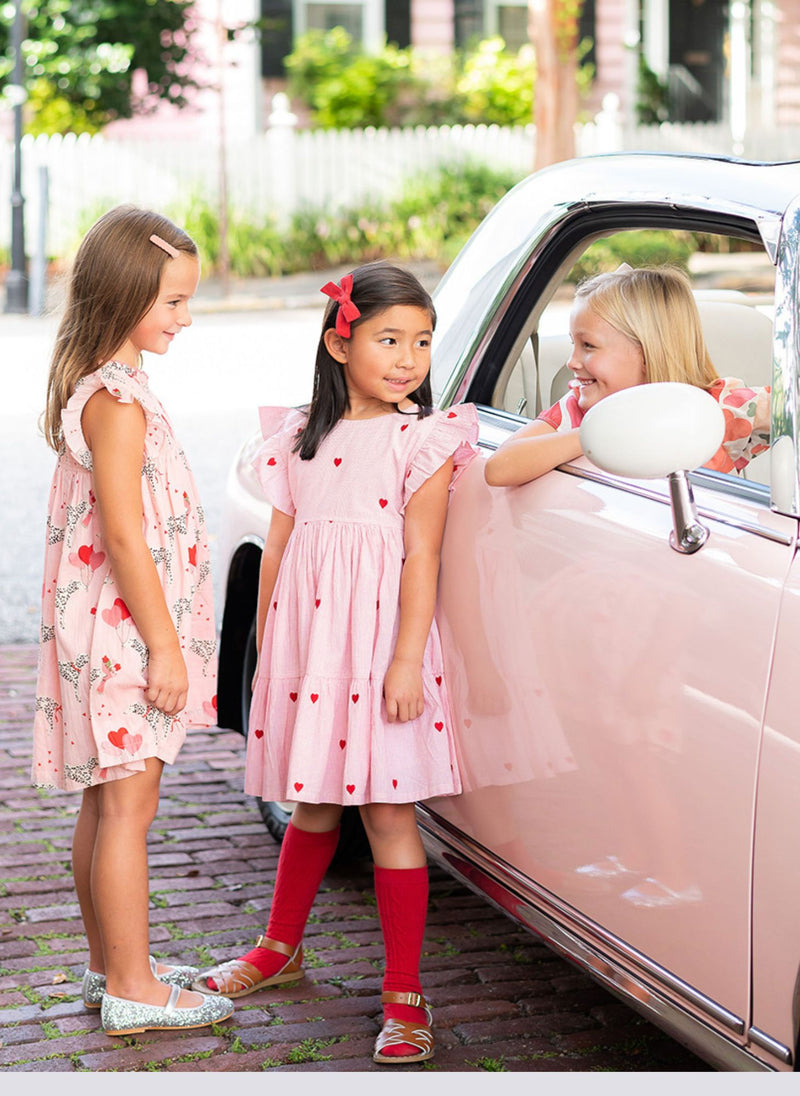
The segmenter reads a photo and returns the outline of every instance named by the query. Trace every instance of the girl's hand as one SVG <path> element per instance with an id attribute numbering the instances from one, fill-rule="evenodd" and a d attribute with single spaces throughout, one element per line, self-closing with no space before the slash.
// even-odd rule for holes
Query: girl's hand
<path id="1" fill-rule="evenodd" d="M 384 698 L 389 722 L 403 722 L 415 719 L 422 715 L 424 707 L 421 667 L 416 663 L 394 659 L 388 670 L 384 682 Z"/>
<path id="2" fill-rule="evenodd" d="M 178 647 L 160 652 L 150 651 L 148 666 L 148 684 L 145 695 L 148 702 L 169 716 L 176 715 L 185 708 L 188 695 L 188 676 L 185 663 Z"/>

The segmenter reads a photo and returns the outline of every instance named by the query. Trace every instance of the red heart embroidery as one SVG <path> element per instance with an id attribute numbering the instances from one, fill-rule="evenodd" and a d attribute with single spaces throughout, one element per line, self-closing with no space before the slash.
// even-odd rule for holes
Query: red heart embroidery
<path id="1" fill-rule="evenodd" d="M 289 694 L 291 702 L 296 702 L 298 696 L 297 692 L 290 692 Z"/>
<path id="2" fill-rule="evenodd" d="M 276 461 L 274 457 L 272 457 L 268 459 L 267 464 L 269 466 L 274 466 L 276 465 Z"/>
<path id="3" fill-rule="evenodd" d="M 435 678 L 435 679 L 437 686 L 440 686 L 442 682 L 442 676 L 438 674 Z"/>
<path id="4" fill-rule="evenodd" d="M 351 699 L 353 703 L 357 703 L 359 699 L 360 694 L 351 694 Z"/>
<path id="5" fill-rule="evenodd" d="M 299 792 L 303 787 L 304 786 L 302 782 L 295 782 L 294 784 L 294 788 L 296 792 Z"/>
<path id="6" fill-rule="evenodd" d="M 355 789 L 355 785 L 354 784 L 350 784 L 346 785 L 346 790 L 347 790 L 349 794 L 353 794 L 353 793 Z"/>
<path id="7" fill-rule="evenodd" d="M 276 610 L 277 610 L 277 601 L 273 601 L 273 609 Z"/>
<path id="8" fill-rule="evenodd" d="M 315 608 L 318 608 L 320 604 L 320 599 L 316 599 L 315 602 Z"/>
<path id="9" fill-rule="evenodd" d="M 311 703 L 315 703 L 318 699 L 319 694 L 314 693 L 310 694 Z"/>
<path id="10" fill-rule="evenodd" d="M 341 458 L 334 458 L 334 462 L 333 460 L 334 465 L 338 467 L 341 464 L 342 460 Z"/>
<path id="11" fill-rule="evenodd" d="M 400 427 L 401 431 L 405 431 L 408 427 L 409 424 L 407 422 Z"/>
<path id="12" fill-rule="evenodd" d="M 254 730 L 254 734 L 257 739 L 259 739 L 263 738 L 264 733 L 263 729 L 259 729 Z"/>
<path id="13" fill-rule="evenodd" d="M 346 745 L 346 740 L 339 740 L 339 743 L 340 749 L 344 749 Z"/>
<path id="14" fill-rule="evenodd" d="M 127 728 L 119 728 L 118 730 L 109 732 L 107 737 L 110 743 L 117 748 L 124 749 L 124 740 L 128 733 Z"/>
<path id="15" fill-rule="evenodd" d="M 444 726 L 443 722 L 436 722 L 434 725 L 436 730 L 438 731 L 442 731 Z"/>
<path id="16" fill-rule="evenodd" d="M 385 508 L 388 504 L 388 500 L 383 498 L 379 499 L 379 504 L 381 508 Z"/>
<path id="17" fill-rule="evenodd" d="M 397 788 L 398 782 L 395 778 L 394 780 L 393 778 L 392 783 L 393 788 Z"/>
<path id="18" fill-rule="evenodd" d="M 451 411 L 447 416 L 448 418 L 452 418 L 457 417 L 456 413 Z"/>

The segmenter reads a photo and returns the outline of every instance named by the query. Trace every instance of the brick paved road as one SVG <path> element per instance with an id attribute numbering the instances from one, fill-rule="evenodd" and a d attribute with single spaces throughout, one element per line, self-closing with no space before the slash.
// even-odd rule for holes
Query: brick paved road
<path id="1" fill-rule="evenodd" d="M 0 777 L 4 794 L 0 818 L 0 1071 L 74 1073 L 89 1071 L 226 1072 L 384 1071 L 371 1061 L 371 1048 L 378 1029 L 380 978 L 383 955 L 368 863 L 331 870 L 318 899 L 306 937 L 308 960 L 306 978 L 294 987 L 241 999 L 234 1017 L 214 1030 L 109 1039 L 101 1030 L 97 1014 L 84 1011 L 77 992 L 86 954 L 68 863 L 77 796 L 37 793 L 28 783 L 29 744 L 36 652 L 32 646 L 0 647 Z M 423 983 L 435 1011 L 437 1050 L 434 1062 L 405 1070 L 480 1072 L 708 1071 L 706 1066 L 437 869 L 432 869 L 430 914 L 424 948 Z M 160 812 L 151 834 L 152 949 L 157 956 L 202 964 L 234 956 L 260 932 L 268 909 L 279 850 L 264 829 L 254 801 L 242 794 L 242 739 L 234 732 L 192 732 L 177 764 L 166 771 Z"/>

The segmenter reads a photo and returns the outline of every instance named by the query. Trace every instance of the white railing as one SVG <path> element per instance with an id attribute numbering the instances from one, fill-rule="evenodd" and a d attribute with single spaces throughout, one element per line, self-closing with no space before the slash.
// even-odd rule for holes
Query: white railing
<path id="1" fill-rule="evenodd" d="M 364 199 L 387 201 L 398 195 L 409 177 L 474 160 L 522 177 L 533 169 L 535 144 L 534 126 L 466 126 L 330 131 L 298 130 L 283 97 L 277 96 L 268 130 L 256 137 L 225 147 L 227 185 L 232 208 L 249 217 L 284 219 L 294 210 L 351 207 Z M 41 219 L 40 179 L 48 180 L 47 250 L 51 256 L 66 256 L 94 218 L 104 209 L 124 201 L 159 209 L 178 217 L 192 195 L 215 204 L 220 178 L 220 155 L 216 145 L 176 140 L 136 140 L 83 136 L 23 138 L 22 150 L 27 252 L 33 254 Z M 765 160 L 800 158 L 800 129 L 754 132 L 737 150 L 725 124 L 665 124 L 626 130 L 621 124 L 612 98 L 592 123 L 576 127 L 576 148 L 578 156 L 624 150 L 707 153 Z M 12 147 L 9 141 L 0 143 L 0 246 L 9 246 Z"/>

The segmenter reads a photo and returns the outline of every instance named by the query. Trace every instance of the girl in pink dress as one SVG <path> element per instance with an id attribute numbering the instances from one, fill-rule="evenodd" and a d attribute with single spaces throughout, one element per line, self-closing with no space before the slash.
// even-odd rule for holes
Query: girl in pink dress
<path id="1" fill-rule="evenodd" d="M 618 270 L 593 277 L 578 287 L 570 319 L 573 352 L 567 364 L 574 374 L 567 395 L 503 443 L 485 463 L 486 481 L 493 486 L 513 486 L 528 482 L 583 454 L 578 431 L 585 413 L 607 395 L 638 384 L 669 381 L 690 384 L 706 389 L 722 406 L 726 427 L 722 445 L 705 467 L 722 472 L 742 471 L 752 458 L 770 448 L 770 387 L 749 388 L 739 379 L 718 377 L 705 346 L 700 319 L 688 277 L 674 268 L 632 268 L 624 263 Z"/>
<path id="2" fill-rule="evenodd" d="M 254 464 L 273 511 L 262 559 L 257 615 L 258 658 L 248 740 L 245 790 L 264 799 L 297 803 L 282 845 L 269 924 L 250 953 L 206 971 L 194 986 L 236 997 L 302 977 L 302 934 L 315 896 L 337 845 L 339 821 L 344 805 L 358 805 L 373 854 L 377 902 L 387 952 L 383 987 L 384 1023 L 373 1058 L 387 1064 L 422 1061 L 434 1053 L 430 1015 L 421 992 L 419 968 L 428 897 L 427 862 L 415 819 L 414 800 L 459 793 L 460 787 L 439 638 L 434 619 L 440 551 L 450 486 L 476 453 L 477 415 L 472 404 L 432 411 L 429 372 L 435 311 L 430 296 L 410 273 L 385 263 L 368 264 L 322 290 L 330 297 L 318 349 L 312 403 L 304 410 L 261 409 L 264 443 Z"/>
<path id="3" fill-rule="evenodd" d="M 149 954 L 147 832 L 156 812 L 163 765 L 175 761 L 189 725 L 215 725 L 216 642 L 205 523 L 187 461 L 140 364 L 143 351 L 163 355 L 176 335 L 191 322 L 188 303 L 196 291 L 200 270 L 196 246 L 186 233 L 158 214 L 122 205 L 103 216 L 87 234 L 77 253 L 51 363 L 44 421 L 46 438 L 58 457 L 49 497 L 32 773 L 34 785 L 83 793 L 73 839 L 73 874 L 90 950 L 82 990 L 85 1006 L 100 1009 L 103 1028 L 109 1034 L 204 1026 L 233 1014 L 231 1001 L 203 996 L 189 989 L 197 971 L 188 967 L 160 966 Z"/>

